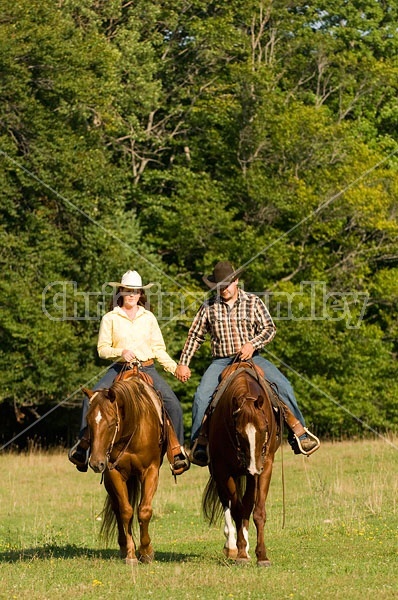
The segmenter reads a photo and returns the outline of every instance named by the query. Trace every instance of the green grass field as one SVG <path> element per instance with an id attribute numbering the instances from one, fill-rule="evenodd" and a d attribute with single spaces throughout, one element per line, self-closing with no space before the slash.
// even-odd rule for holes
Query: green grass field
<path id="1" fill-rule="evenodd" d="M 2 478 L 0 490 L 0 599 L 83 599 L 134 598 L 159 600 L 176 599 L 273 599 L 319 598 L 353 600 L 398 598 L 398 476 L 398 440 L 390 439 L 325 444 L 309 459 L 293 455 L 287 446 L 283 450 L 286 497 L 286 523 L 283 529 L 282 453 L 278 451 L 267 507 L 266 543 L 272 568 L 258 569 L 254 560 L 247 566 L 237 566 L 224 559 L 222 549 L 224 541 L 222 526 L 209 528 L 201 515 L 201 495 L 207 479 L 207 471 L 194 466 L 174 484 L 167 465 L 162 467 L 159 491 L 155 497 L 151 533 L 156 555 L 153 564 L 129 567 L 119 558 L 116 539 L 110 548 L 104 547 L 98 537 L 101 510 L 106 493 L 97 474 L 79 474 L 68 461 L 65 453 L 4 454 L 0 456 Z M 252 552 L 254 548 L 254 527 L 252 523 L 250 540 Z"/>

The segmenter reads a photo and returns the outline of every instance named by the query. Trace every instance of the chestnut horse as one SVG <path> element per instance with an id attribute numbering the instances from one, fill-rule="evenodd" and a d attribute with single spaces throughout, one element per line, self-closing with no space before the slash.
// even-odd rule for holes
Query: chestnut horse
<path id="1" fill-rule="evenodd" d="M 203 498 L 203 508 L 205 517 L 213 524 L 224 512 L 226 541 L 223 554 L 239 563 L 247 563 L 250 558 L 248 552 L 249 548 L 248 531 L 250 517 L 252 513 L 257 532 L 256 554 L 258 566 L 269 566 L 264 540 L 264 527 L 266 519 L 265 504 L 271 479 L 274 457 L 280 443 L 279 427 L 271 400 L 273 393 L 269 385 L 259 374 L 253 363 L 233 363 L 224 371 L 222 380 L 214 397 L 212 411 L 209 417 L 208 430 L 210 465 L 210 477 Z M 236 527 L 237 539 L 235 535 L 234 522 Z"/>
<path id="2" fill-rule="evenodd" d="M 115 382 L 109 390 L 105 389 L 95 392 L 84 390 L 90 398 L 90 406 L 87 416 L 91 442 L 91 453 L 89 464 L 96 473 L 102 473 L 104 482 L 108 495 L 104 505 L 101 533 L 107 540 L 117 527 L 121 557 L 130 565 L 138 562 L 132 531 L 133 514 L 137 514 L 140 530 L 140 544 L 138 550 L 138 556 L 141 562 L 152 562 L 154 555 L 149 530 L 149 523 L 152 516 L 152 501 L 158 485 L 159 471 L 165 451 L 162 429 L 162 411 L 155 389 L 137 377 L 133 377 L 125 381 Z"/>

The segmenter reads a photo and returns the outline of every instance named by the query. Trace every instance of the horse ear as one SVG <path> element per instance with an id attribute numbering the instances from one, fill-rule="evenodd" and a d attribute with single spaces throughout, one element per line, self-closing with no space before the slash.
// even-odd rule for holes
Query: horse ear
<path id="1" fill-rule="evenodd" d="M 93 395 L 94 393 L 95 392 L 87 388 L 84 387 L 80 390 L 90 399 Z"/>
<path id="2" fill-rule="evenodd" d="M 111 388 L 107 390 L 105 394 L 106 396 L 110 401 L 110 402 L 114 402 L 116 398 L 116 396 L 114 390 Z"/>
<path id="3" fill-rule="evenodd" d="M 255 401 L 255 403 L 254 403 L 256 408 L 260 409 L 262 408 L 264 403 L 264 399 L 263 396 L 260 395 Z"/>

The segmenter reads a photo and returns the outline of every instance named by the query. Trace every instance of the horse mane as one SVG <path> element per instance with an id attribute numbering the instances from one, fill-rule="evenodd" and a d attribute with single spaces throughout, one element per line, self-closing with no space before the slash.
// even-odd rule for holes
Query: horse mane
<path id="1" fill-rule="evenodd" d="M 125 381 L 114 382 L 111 388 L 115 395 L 123 401 L 124 410 L 124 414 L 122 436 L 132 435 L 134 428 L 141 427 L 149 419 L 159 419 L 155 404 L 156 399 L 150 387 L 140 379 L 133 377 Z"/>
<path id="2" fill-rule="evenodd" d="M 267 400 L 265 391 L 257 380 L 255 374 L 248 370 L 243 373 L 238 373 L 220 399 L 220 408 L 222 407 L 225 417 L 231 417 L 233 412 L 237 408 L 232 401 L 233 399 L 237 400 L 244 399 L 239 407 L 239 420 L 242 426 L 244 427 L 255 418 L 256 413 L 260 410 L 255 404 L 256 400 L 262 396 L 264 401 Z"/>

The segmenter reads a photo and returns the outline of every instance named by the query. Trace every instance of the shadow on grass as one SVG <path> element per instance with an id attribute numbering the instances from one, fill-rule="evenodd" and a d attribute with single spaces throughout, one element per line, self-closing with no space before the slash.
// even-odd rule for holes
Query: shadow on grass
<path id="1" fill-rule="evenodd" d="M 180 562 L 189 562 L 191 559 L 200 558 L 200 554 L 194 553 L 186 553 L 166 552 L 158 551 L 157 552 L 155 548 L 155 561 L 163 563 L 167 563 L 169 562 L 173 563 Z"/>
<path id="2" fill-rule="evenodd" d="M 3 552 L 0 552 L 0 563 L 11 562 L 30 561 L 35 559 L 46 560 L 56 558 L 70 559 L 79 557 L 86 558 L 106 560 L 121 560 L 117 549 L 92 549 L 71 545 L 60 546 L 54 545 L 44 545 L 46 546 L 22 549 L 14 549 Z M 155 551 L 155 561 L 164 563 L 169 562 L 185 562 L 199 555 L 192 553 L 184 554 L 180 553 Z"/>

